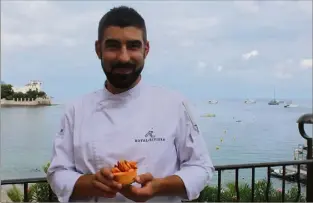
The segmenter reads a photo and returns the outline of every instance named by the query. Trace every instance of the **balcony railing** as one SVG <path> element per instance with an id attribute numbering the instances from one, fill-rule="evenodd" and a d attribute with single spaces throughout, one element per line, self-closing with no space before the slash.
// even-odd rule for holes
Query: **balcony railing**
<path id="1" fill-rule="evenodd" d="M 307 142 L 307 155 L 306 160 L 285 161 L 279 162 L 256 163 L 215 166 L 217 174 L 217 197 L 215 201 L 222 201 L 221 195 L 222 189 L 222 171 L 235 171 L 235 190 L 236 194 L 234 198 L 235 201 L 241 201 L 241 196 L 239 188 L 239 174 L 240 170 L 245 169 L 251 170 L 251 197 L 250 202 L 259 201 L 255 199 L 256 170 L 256 169 L 263 168 L 267 169 L 267 182 L 265 196 L 265 201 L 270 202 L 269 192 L 271 181 L 271 175 L 273 167 L 282 167 L 282 172 L 281 176 L 282 182 L 281 201 L 285 202 L 287 176 L 286 175 L 286 167 L 290 166 L 294 167 L 296 174 L 294 180 L 297 184 L 297 197 L 295 201 L 299 201 L 300 196 L 301 192 L 301 179 L 300 174 L 302 169 L 301 166 L 306 164 L 306 177 L 304 181 L 302 181 L 306 186 L 306 192 L 305 190 L 306 198 L 306 202 L 313 202 L 313 167 L 312 138 L 307 135 L 304 130 L 304 124 L 313 124 L 313 114 L 307 114 L 299 118 L 298 123 L 299 130 L 301 135 Z M 29 202 L 28 191 L 28 187 L 30 183 L 46 183 L 46 178 L 29 178 L 27 179 L 20 179 L 2 180 L 0 185 L 22 184 L 24 187 L 24 195 L 23 202 Z M 48 200 L 52 203 L 54 194 L 49 186 L 48 194 L 49 194 Z"/>

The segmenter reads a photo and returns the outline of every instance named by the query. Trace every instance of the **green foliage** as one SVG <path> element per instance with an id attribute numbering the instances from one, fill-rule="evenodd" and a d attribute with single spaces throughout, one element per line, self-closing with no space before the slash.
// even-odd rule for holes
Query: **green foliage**
<path id="1" fill-rule="evenodd" d="M 206 186 L 201 193 L 198 199 L 191 201 L 194 202 L 216 202 L 217 200 L 218 186 Z M 236 202 L 237 198 L 235 186 L 235 183 L 231 182 L 231 183 L 226 184 L 226 187 L 222 187 L 221 191 L 220 196 L 222 202 Z M 267 186 L 267 180 L 263 180 L 256 182 L 255 186 L 254 199 L 255 202 L 266 202 Z M 250 185 L 246 183 L 238 185 L 239 189 L 240 202 L 251 202 L 252 189 Z M 272 184 L 269 184 L 269 192 L 268 194 L 269 198 L 269 202 L 282 202 L 282 191 L 279 189 L 275 189 Z M 296 202 L 298 194 L 298 188 L 293 186 L 290 190 L 286 191 L 285 196 L 285 202 Z M 305 198 L 301 193 L 299 200 L 301 202 L 305 202 Z"/>
<path id="2" fill-rule="evenodd" d="M 30 90 L 24 94 L 25 93 L 19 92 L 14 92 L 12 88 L 12 85 L 8 84 L 1 84 L 1 99 L 4 98 L 8 100 L 19 99 L 30 99 L 43 98 L 47 97 L 47 95 L 44 91 Z"/>
<path id="3" fill-rule="evenodd" d="M 50 202 L 49 199 L 49 193 L 50 187 L 48 183 L 37 183 L 30 185 L 30 187 L 28 189 L 28 194 L 29 202 Z M 9 189 L 7 193 L 8 197 L 14 202 L 22 202 L 23 198 L 23 195 L 21 191 L 14 185 L 13 184 L 13 188 Z M 50 164 L 51 163 L 48 163 L 42 167 L 45 173 L 47 173 L 47 170 Z M 58 202 L 57 198 L 55 194 L 52 194 L 52 202 L 57 202 Z"/>
<path id="4" fill-rule="evenodd" d="M 4 98 L 8 99 L 9 101 L 11 97 L 11 100 L 14 93 L 13 88 L 12 90 L 12 85 L 8 84 L 1 84 L 1 99 Z"/>
<path id="5" fill-rule="evenodd" d="M 13 185 L 13 187 L 7 191 L 7 195 L 12 201 L 13 202 L 22 202 L 23 200 L 23 193 L 15 186 L 17 185 Z"/>
<path id="6" fill-rule="evenodd" d="M 37 183 L 30 186 L 28 192 L 29 202 L 49 202 L 49 183 Z M 206 186 L 200 194 L 199 198 L 188 202 L 217 202 L 218 186 Z M 221 197 L 221 202 L 236 202 L 237 200 L 235 182 L 231 182 L 225 185 L 227 186 L 221 188 L 220 199 Z M 267 180 L 263 180 L 255 182 L 254 202 L 266 202 L 267 186 Z M 251 200 L 252 189 L 250 185 L 245 183 L 238 185 L 239 190 L 240 202 L 250 202 Z M 268 194 L 269 198 L 269 202 L 282 202 L 282 193 L 281 189 L 275 189 L 271 183 L 269 185 L 269 190 Z M 7 193 L 10 199 L 14 202 L 22 202 L 23 198 L 22 192 L 14 185 Z M 298 197 L 298 188 L 293 186 L 290 190 L 286 190 L 285 197 L 285 202 L 296 202 Z M 305 202 L 305 196 L 300 193 L 299 202 Z M 50 163 L 48 163 L 42 167 L 46 174 Z M 52 202 L 58 202 L 57 198 L 54 193 L 52 196 Z"/>

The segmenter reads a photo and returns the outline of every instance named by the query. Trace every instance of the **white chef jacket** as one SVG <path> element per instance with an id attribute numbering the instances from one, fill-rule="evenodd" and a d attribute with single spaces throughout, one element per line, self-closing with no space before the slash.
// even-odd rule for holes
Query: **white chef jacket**
<path id="1" fill-rule="evenodd" d="M 95 173 L 103 167 L 112 167 L 121 159 L 137 161 L 138 174 L 149 172 L 155 177 L 160 178 L 172 175 L 178 175 L 183 181 L 187 190 L 188 200 L 196 199 L 201 191 L 209 182 L 213 176 L 214 168 L 204 140 L 195 122 L 185 99 L 177 93 L 160 87 L 149 86 L 141 81 L 138 85 L 128 91 L 118 94 L 112 94 L 105 88 L 84 96 L 67 107 L 61 123 L 61 128 L 54 139 L 53 153 L 50 166 L 47 173 L 47 179 L 52 189 L 57 196 L 60 202 L 69 202 L 74 185 L 78 178 L 84 174 Z M 132 201 L 119 194 L 114 198 L 99 198 L 85 199 L 80 201 L 119 202 Z M 148 201 L 171 202 L 181 202 L 181 197 L 154 197 Z"/>

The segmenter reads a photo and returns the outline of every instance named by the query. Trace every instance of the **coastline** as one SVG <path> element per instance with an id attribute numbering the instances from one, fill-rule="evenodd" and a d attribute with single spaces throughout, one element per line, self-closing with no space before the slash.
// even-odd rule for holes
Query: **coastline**
<path id="1" fill-rule="evenodd" d="M 1 107 L 30 107 L 47 106 L 51 106 L 53 105 L 50 98 L 38 98 L 34 99 L 23 99 L 13 100 L 1 99 Z"/>
<path id="2" fill-rule="evenodd" d="M 25 105 L 27 104 L 21 105 L 13 105 L 1 104 L 1 108 L 20 108 L 18 107 L 22 108 L 26 108 L 24 107 L 29 108 L 37 108 L 44 107 L 57 106 L 61 104 L 52 104 L 46 105 L 42 104 L 34 105 Z"/>

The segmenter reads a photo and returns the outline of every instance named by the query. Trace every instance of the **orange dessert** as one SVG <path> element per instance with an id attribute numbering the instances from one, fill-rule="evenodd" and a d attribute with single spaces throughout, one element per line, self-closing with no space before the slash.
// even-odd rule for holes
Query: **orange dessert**
<path id="1" fill-rule="evenodd" d="M 122 184 L 129 184 L 133 183 L 135 178 L 137 175 L 137 163 L 133 161 L 119 160 L 117 163 L 111 170 L 114 176 L 114 180 Z"/>

